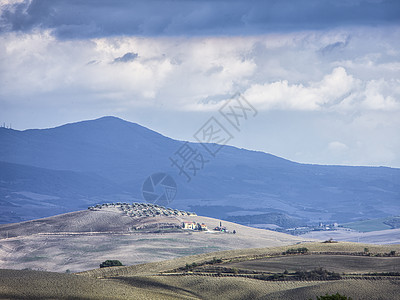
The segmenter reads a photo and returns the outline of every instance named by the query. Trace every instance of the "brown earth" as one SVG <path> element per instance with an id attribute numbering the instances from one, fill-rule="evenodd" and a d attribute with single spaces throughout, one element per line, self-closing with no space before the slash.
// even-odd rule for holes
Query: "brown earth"
<path id="1" fill-rule="evenodd" d="M 189 274 L 185 276 L 171 273 L 163 273 L 195 262 L 199 263 L 210 260 L 214 257 L 220 258 L 225 262 L 220 266 L 231 264 L 235 259 L 244 262 L 263 262 L 267 260 L 266 256 L 279 253 L 288 249 L 293 246 L 283 246 L 281 247 L 234 250 L 183 257 L 170 260 L 126 267 L 118 267 L 98 269 L 77 274 L 67 274 L 33 271 L 0 270 L 0 298 L 5 299 L 220 299 L 316 299 L 316 295 L 333 294 L 338 292 L 356 299 L 396 299 L 400 292 L 400 280 L 384 278 L 378 280 L 358 279 L 345 279 L 334 281 L 265 281 L 257 279 L 240 277 L 217 277 Z M 317 265 L 325 266 L 325 262 L 342 259 L 336 253 L 340 251 L 345 253 L 360 252 L 367 246 L 371 253 L 387 253 L 392 250 L 399 251 L 400 245 L 381 246 L 342 242 L 329 244 L 317 243 L 305 243 L 300 247 L 307 247 L 312 254 L 281 257 L 283 263 L 290 264 L 293 258 L 305 257 L 311 258 L 303 262 L 306 268 L 311 268 Z M 386 270 L 375 260 L 387 258 L 359 256 L 371 260 L 366 264 L 371 267 L 370 272 L 374 272 L 376 266 L 380 266 L 381 270 Z M 332 254 L 332 260 L 326 258 Z M 342 255 L 346 258 L 354 256 Z M 388 259 L 400 259 L 392 257 Z M 316 254 L 322 252 L 326 254 Z"/>
<path id="2" fill-rule="evenodd" d="M 294 272 L 298 270 L 304 270 L 308 271 L 322 267 L 330 271 L 349 274 L 354 273 L 368 273 L 371 269 L 375 272 L 400 272 L 400 257 L 376 257 L 362 256 L 340 255 L 294 255 L 285 257 L 285 256 L 254 260 L 240 262 L 227 264 L 224 264 L 225 267 L 249 270 L 255 270 L 261 272 L 282 272 L 286 270 L 290 272 Z"/>

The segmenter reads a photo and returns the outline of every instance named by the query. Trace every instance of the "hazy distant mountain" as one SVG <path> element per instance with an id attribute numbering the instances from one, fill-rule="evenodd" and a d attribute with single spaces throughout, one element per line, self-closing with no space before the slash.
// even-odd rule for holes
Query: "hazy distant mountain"
<path id="1" fill-rule="evenodd" d="M 187 144 L 193 149 L 202 154 L 206 162 L 189 183 L 176 166 L 172 166 L 170 159 L 185 142 L 173 140 L 139 125 L 113 117 L 104 117 L 99 119 L 69 124 L 50 129 L 17 131 L 0 127 L 0 192 L 1 222 L 17 221 L 52 215 L 57 213 L 75 210 L 96 202 L 136 201 L 141 198 L 142 184 L 147 177 L 156 172 L 166 172 L 175 179 L 178 189 L 177 197 L 169 206 L 196 211 L 207 216 L 227 219 L 232 216 L 247 216 L 257 214 L 279 213 L 309 221 L 347 221 L 400 214 L 400 169 L 381 167 L 355 167 L 311 165 L 295 163 L 269 154 L 226 146 L 213 159 L 200 144 Z M 36 209 L 24 209 L 29 206 Z"/>

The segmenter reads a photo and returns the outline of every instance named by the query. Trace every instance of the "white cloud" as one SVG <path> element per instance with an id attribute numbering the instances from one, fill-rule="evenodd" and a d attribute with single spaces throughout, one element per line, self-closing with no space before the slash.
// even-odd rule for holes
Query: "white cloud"
<path id="1" fill-rule="evenodd" d="M 312 82 L 306 85 L 300 84 L 296 84 L 290 85 L 287 80 L 279 81 L 262 85 L 258 84 L 252 85 L 244 94 L 248 100 L 263 109 L 279 109 L 302 110 L 318 110 L 326 106 L 332 105 L 341 100 L 356 87 L 357 82 L 352 76 L 347 74 L 344 68 L 338 67 L 333 70 L 331 74 L 326 75 L 320 82 Z"/>
<path id="2" fill-rule="evenodd" d="M 348 149 L 348 146 L 345 144 L 341 142 L 337 141 L 332 141 L 334 142 L 330 142 L 328 146 L 329 150 L 331 150 L 333 152 L 341 152 Z"/>
<path id="3" fill-rule="evenodd" d="M 390 82 L 386 82 L 383 78 L 378 80 L 372 80 L 367 82 L 364 93 L 365 97 L 363 104 L 366 108 L 376 110 L 396 110 L 400 108 L 400 80 L 394 80 Z"/>
<path id="4" fill-rule="evenodd" d="M 181 127 L 195 126 L 191 122 L 206 114 L 216 113 L 226 99 L 237 92 L 242 92 L 258 111 L 265 114 L 286 112 L 291 116 L 302 116 L 306 114 L 318 114 L 328 118 L 330 124 L 324 124 L 323 118 L 316 118 L 313 125 L 306 128 L 303 119 L 297 125 L 296 135 L 289 130 L 291 119 L 285 121 L 275 120 L 276 135 L 280 138 L 284 134 L 296 139 L 303 132 L 311 137 L 292 146 L 286 157 L 308 162 L 353 163 L 366 164 L 370 163 L 400 165 L 400 145 L 398 141 L 400 105 L 400 30 L 383 30 L 370 29 L 321 31 L 239 37 L 120 37 L 74 40 L 58 40 L 45 30 L 28 33 L 9 33 L 0 35 L 0 119 L 20 128 L 41 127 L 82 119 L 115 114 L 137 122 L 142 110 L 149 112 L 143 119 L 166 120 L 160 128 L 170 132 L 168 115 L 172 112 L 184 116 Z M 268 140 L 259 137 L 256 130 L 241 147 L 247 147 L 254 139 L 254 149 L 267 149 Z M 128 53 L 138 53 L 137 57 L 118 63 L 112 63 Z M 339 153 L 334 160 L 322 153 L 327 150 Z M 317 127 L 326 128 L 324 133 L 313 131 Z M 191 133 L 179 138 L 191 139 Z M 259 115 L 261 125 L 267 123 Z M 339 151 L 341 146 L 335 142 L 348 146 Z M 52 116 L 53 123 L 45 123 Z"/>
<path id="5" fill-rule="evenodd" d="M 337 67 L 320 81 L 316 82 L 311 82 L 306 85 L 300 84 L 291 84 L 286 80 L 263 84 L 253 84 L 244 94 L 247 99 L 262 109 L 315 110 L 331 109 L 338 110 L 360 110 L 364 109 L 373 110 L 396 110 L 400 109 L 400 80 L 395 79 L 388 82 L 383 79 L 366 81 L 364 82 L 348 74 L 345 69 L 341 67 Z"/>
<path id="6" fill-rule="evenodd" d="M 1 93 L 4 99 L 60 93 L 64 95 L 82 93 L 81 101 L 114 96 L 116 105 L 141 106 L 163 105 L 186 110 L 213 110 L 220 101 L 210 101 L 214 96 L 221 100 L 221 95 L 228 96 L 240 91 L 260 109 L 319 110 L 336 108 L 344 110 L 353 109 L 390 110 L 399 108 L 399 81 L 395 76 L 399 75 L 398 61 L 388 61 L 380 65 L 394 73 L 392 78 L 373 78 L 366 80 L 356 77 L 358 65 L 344 61 L 341 67 L 335 59 L 331 64 L 335 67 L 321 67 L 317 62 L 326 60 L 326 56 L 320 57 L 319 51 L 330 45 L 341 43 L 340 52 L 357 39 L 353 37 L 349 43 L 348 35 L 342 32 L 333 32 L 322 35 L 314 32 L 295 34 L 249 37 L 213 38 L 209 37 L 187 38 L 152 38 L 120 37 L 73 41 L 68 40 L 58 41 L 47 32 L 36 32 L 29 34 L 8 33 L 1 36 L 2 44 L 0 76 L 2 80 Z M 111 64 L 128 53 L 135 53 L 135 59 L 117 64 Z M 336 51 L 334 46 L 330 52 Z"/>

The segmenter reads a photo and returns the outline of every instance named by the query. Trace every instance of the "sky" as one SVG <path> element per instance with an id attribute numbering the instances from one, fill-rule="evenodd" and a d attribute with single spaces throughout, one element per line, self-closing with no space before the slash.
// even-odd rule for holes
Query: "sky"
<path id="1" fill-rule="evenodd" d="M 111 115 L 142 125 L 175 139 L 195 141 L 194 134 L 212 117 L 221 117 L 219 109 L 239 92 L 258 113 L 244 122 L 240 131 L 232 129 L 230 144 L 242 148 L 262 151 L 303 163 L 400 167 L 400 1 L 358 0 L 244 1 L 238 0 L 192 1 L 188 0 L 144 1 L 62 1 L 58 0 L 24 1 L 0 0 L 0 123 L 15 129 L 44 128 Z"/>

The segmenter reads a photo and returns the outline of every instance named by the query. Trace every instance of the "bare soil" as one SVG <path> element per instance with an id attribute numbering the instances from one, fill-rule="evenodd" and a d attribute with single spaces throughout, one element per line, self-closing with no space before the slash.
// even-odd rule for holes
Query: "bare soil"
<path id="1" fill-rule="evenodd" d="M 263 259 L 224 264 L 225 267 L 259 271 L 260 272 L 282 272 L 285 270 L 292 272 L 300 270 L 311 270 L 322 267 L 327 270 L 336 272 L 349 274 L 352 273 L 367 273 L 372 271 L 377 272 L 400 272 L 400 257 L 375 257 L 363 256 L 341 255 L 290 255 L 288 256 L 274 257 Z"/>

